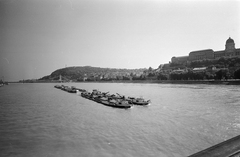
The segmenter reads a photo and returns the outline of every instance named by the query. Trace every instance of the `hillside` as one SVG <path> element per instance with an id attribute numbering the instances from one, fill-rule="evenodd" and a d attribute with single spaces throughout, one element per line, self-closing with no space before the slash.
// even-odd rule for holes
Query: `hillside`
<path id="1" fill-rule="evenodd" d="M 62 78 L 75 81 L 81 81 L 84 79 L 90 79 L 94 80 L 102 78 L 108 80 L 112 78 L 125 77 L 132 75 L 140 74 L 147 69 L 144 68 L 140 69 L 121 69 L 109 68 L 105 68 L 86 66 L 75 66 L 73 67 L 68 67 L 56 70 L 49 75 L 39 79 L 40 80 L 58 80 L 60 75 L 61 75 Z"/>

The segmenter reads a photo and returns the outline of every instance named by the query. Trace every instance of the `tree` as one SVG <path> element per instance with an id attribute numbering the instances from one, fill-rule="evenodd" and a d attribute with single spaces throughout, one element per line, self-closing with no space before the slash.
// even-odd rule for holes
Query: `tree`
<path id="1" fill-rule="evenodd" d="M 234 78 L 236 79 L 240 79 L 240 68 L 238 69 L 234 72 Z"/>
<path id="2" fill-rule="evenodd" d="M 229 71 L 224 69 L 222 69 L 216 72 L 216 74 L 215 79 L 219 80 L 224 79 L 222 78 L 228 79 L 229 73 Z"/>
<path id="3" fill-rule="evenodd" d="M 165 74 L 161 73 L 159 73 L 158 77 L 157 75 L 158 80 L 167 80 L 168 78 L 169 77 Z"/>
<path id="4" fill-rule="evenodd" d="M 150 66 L 148 70 L 149 72 L 153 71 L 153 68 L 151 67 Z"/>

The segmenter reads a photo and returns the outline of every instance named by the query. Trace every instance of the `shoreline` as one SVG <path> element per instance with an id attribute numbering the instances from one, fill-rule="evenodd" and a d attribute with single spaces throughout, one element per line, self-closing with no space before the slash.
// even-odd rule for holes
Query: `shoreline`
<path id="1" fill-rule="evenodd" d="M 69 82 L 51 81 L 40 81 L 28 82 L 24 82 L 24 84 L 27 83 L 138 83 L 149 84 L 153 83 L 158 84 L 202 84 L 215 85 L 219 84 L 220 85 L 240 85 L 240 80 L 116 80 L 112 81 L 88 81 L 74 82 Z M 11 83 L 23 83 L 21 82 L 8 82 Z"/>
<path id="2" fill-rule="evenodd" d="M 227 85 L 240 85 L 240 80 L 136 80 L 132 81 L 113 81 L 111 82 L 118 83 L 149 83 L 166 84 L 206 84 L 213 85 L 211 84 Z"/>

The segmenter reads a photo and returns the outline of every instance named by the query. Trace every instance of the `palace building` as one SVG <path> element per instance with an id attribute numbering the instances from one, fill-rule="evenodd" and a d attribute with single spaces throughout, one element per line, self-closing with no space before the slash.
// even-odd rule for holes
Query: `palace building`
<path id="1" fill-rule="evenodd" d="M 236 49 L 235 46 L 234 40 L 229 37 L 229 39 L 227 39 L 225 46 L 225 50 L 217 51 L 213 51 L 212 49 L 208 49 L 204 50 L 194 51 L 190 52 L 188 56 L 172 57 L 171 62 L 173 63 L 180 64 L 185 63 L 189 61 L 201 60 L 206 59 L 216 59 L 222 57 L 232 57 L 236 56 L 240 57 L 240 48 Z"/>

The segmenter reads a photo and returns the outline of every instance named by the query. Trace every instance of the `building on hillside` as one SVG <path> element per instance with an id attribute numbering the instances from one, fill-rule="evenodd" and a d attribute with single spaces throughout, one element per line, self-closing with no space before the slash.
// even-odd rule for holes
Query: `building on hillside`
<path id="1" fill-rule="evenodd" d="M 172 57 L 171 62 L 173 63 L 180 64 L 187 63 L 189 61 L 201 60 L 206 59 L 216 59 L 222 57 L 234 57 L 236 56 L 240 57 L 240 48 L 236 49 L 235 46 L 234 40 L 229 37 L 230 38 L 226 40 L 225 49 L 225 50 L 218 51 L 214 51 L 211 49 L 202 50 L 194 51 L 190 52 L 188 56 Z"/>
<path id="2" fill-rule="evenodd" d="M 187 72 L 187 69 L 175 69 L 177 70 L 172 70 L 173 73 L 182 73 Z"/>
<path id="3" fill-rule="evenodd" d="M 198 72 L 206 71 L 207 69 L 207 67 L 201 67 L 199 68 L 193 68 L 193 71 Z"/>
<path id="4" fill-rule="evenodd" d="M 214 58 L 220 58 L 225 56 L 225 50 L 220 50 L 222 51 L 215 51 L 214 56 Z"/>
<path id="5" fill-rule="evenodd" d="M 168 63 L 164 64 L 163 66 L 159 71 L 159 72 L 163 72 L 167 73 L 171 72 L 173 68 L 169 66 L 171 65 Z"/>
<path id="6" fill-rule="evenodd" d="M 189 56 L 183 56 L 179 57 L 172 57 L 171 62 L 174 63 L 179 64 L 186 63 L 188 60 Z"/>
<path id="7" fill-rule="evenodd" d="M 211 49 L 205 49 L 207 50 L 193 51 L 189 53 L 189 56 L 188 60 L 191 61 L 197 60 L 210 59 L 214 59 L 214 51 Z"/>

